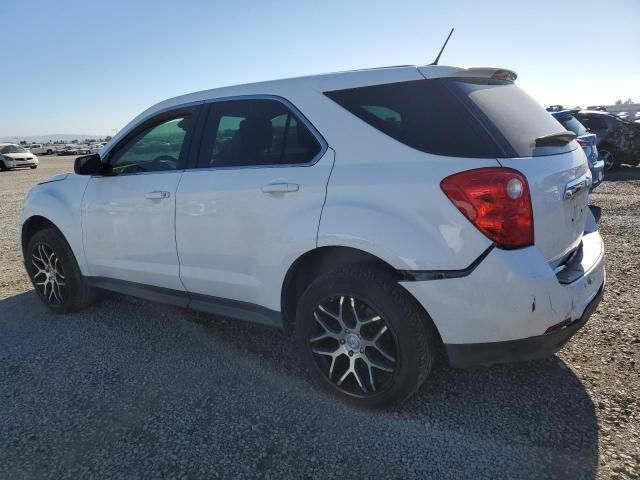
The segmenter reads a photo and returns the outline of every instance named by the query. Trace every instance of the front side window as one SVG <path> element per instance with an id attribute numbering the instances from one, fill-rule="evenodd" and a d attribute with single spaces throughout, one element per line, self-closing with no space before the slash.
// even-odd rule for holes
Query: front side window
<path id="1" fill-rule="evenodd" d="M 308 163 L 314 159 L 321 149 L 321 145 L 310 131 L 287 106 L 277 100 L 257 99 L 218 101 L 210 106 L 202 143 L 201 155 L 198 166 L 202 168 L 219 167 L 267 166 Z"/>
<path id="2" fill-rule="evenodd" d="M 193 121 L 193 113 L 187 113 L 174 118 L 166 119 L 146 129 L 127 142 L 122 148 L 117 150 L 115 156 L 110 160 L 114 174 L 121 174 L 151 172 L 179 169 L 183 162 L 185 139 Z"/>

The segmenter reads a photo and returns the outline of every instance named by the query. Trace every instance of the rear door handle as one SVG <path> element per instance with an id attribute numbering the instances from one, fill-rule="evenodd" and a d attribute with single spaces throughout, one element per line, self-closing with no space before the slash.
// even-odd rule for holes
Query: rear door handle
<path id="1" fill-rule="evenodd" d="M 170 192 L 166 191 L 160 191 L 159 190 L 155 191 L 149 192 L 145 194 L 145 198 L 148 199 L 152 200 L 169 198 L 170 196 Z"/>
<path id="2" fill-rule="evenodd" d="M 265 193 L 282 193 L 295 192 L 299 190 L 299 185 L 294 183 L 282 182 L 277 183 L 271 183 L 263 186 L 261 190 Z"/>

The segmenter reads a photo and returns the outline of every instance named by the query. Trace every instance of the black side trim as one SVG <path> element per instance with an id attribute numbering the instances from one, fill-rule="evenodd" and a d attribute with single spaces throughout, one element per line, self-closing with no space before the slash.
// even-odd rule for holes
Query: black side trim
<path id="1" fill-rule="evenodd" d="M 471 274 L 489 254 L 495 247 L 495 244 L 492 244 L 477 258 L 466 268 L 458 270 L 399 270 L 400 281 L 423 281 L 447 279 L 465 277 Z"/>
<path id="2" fill-rule="evenodd" d="M 539 336 L 507 341 L 471 344 L 444 344 L 451 366 L 459 368 L 465 368 L 520 361 L 525 361 L 548 357 L 560 350 L 569 340 L 587 321 L 596 309 L 604 294 L 604 283 L 594 298 L 589 304 L 580 318 L 561 326 L 557 329 Z"/>
<path id="3" fill-rule="evenodd" d="M 189 294 L 191 298 L 188 308 L 218 315 L 266 325 L 279 328 L 283 327 L 281 312 L 275 311 L 262 306 L 246 302 L 198 294 Z"/>
<path id="4" fill-rule="evenodd" d="M 88 284 L 94 287 L 112 291 L 178 307 L 201 311 L 218 315 L 266 325 L 279 328 L 283 327 L 281 312 L 275 311 L 262 306 L 246 302 L 198 294 L 194 294 L 183 291 L 147 285 L 121 280 L 102 277 L 84 277 Z"/>
<path id="5" fill-rule="evenodd" d="M 182 291 L 165 288 L 146 285 L 138 283 L 103 277 L 85 277 L 85 279 L 90 286 L 150 300 L 155 302 L 167 304 L 179 307 L 186 308 L 189 303 L 189 297 L 187 293 Z"/>

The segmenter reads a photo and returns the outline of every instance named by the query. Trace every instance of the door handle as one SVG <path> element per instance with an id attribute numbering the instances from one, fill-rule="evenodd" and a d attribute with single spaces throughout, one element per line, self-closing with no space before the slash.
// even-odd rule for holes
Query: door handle
<path id="1" fill-rule="evenodd" d="M 294 183 L 281 182 L 277 183 L 271 183 L 263 186 L 261 190 L 265 193 L 282 193 L 295 192 L 299 190 L 299 185 Z"/>
<path id="2" fill-rule="evenodd" d="M 170 196 L 170 192 L 166 191 L 158 191 L 160 190 L 156 191 L 149 192 L 145 194 L 145 198 L 148 199 L 152 200 L 169 198 Z"/>

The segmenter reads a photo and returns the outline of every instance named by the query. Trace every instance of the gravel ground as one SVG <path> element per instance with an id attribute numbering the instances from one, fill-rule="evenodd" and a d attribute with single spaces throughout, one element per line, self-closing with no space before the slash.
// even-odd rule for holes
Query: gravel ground
<path id="1" fill-rule="evenodd" d="M 591 199 L 602 212 L 601 227 L 607 246 L 608 285 L 604 301 L 585 328 L 556 357 L 542 361 L 464 371 L 440 365 L 419 393 L 399 409 L 385 413 L 354 410 L 317 391 L 297 362 L 292 342 L 280 332 L 259 326 L 193 313 L 108 293 L 99 303 L 82 313 L 61 317 L 50 314 L 37 299 L 23 271 L 14 233 L 22 199 L 30 186 L 51 175 L 71 168 L 71 158 L 42 157 L 40 169 L 0 173 L 0 204 L 4 210 L 0 232 L 3 272 L 0 278 L 0 478 L 209 478 L 213 477 L 324 478 L 351 476 L 389 478 L 638 478 L 640 474 L 640 422 L 639 403 L 640 300 L 636 292 L 640 274 L 640 169 L 626 169 L 612 176 Z"/>

